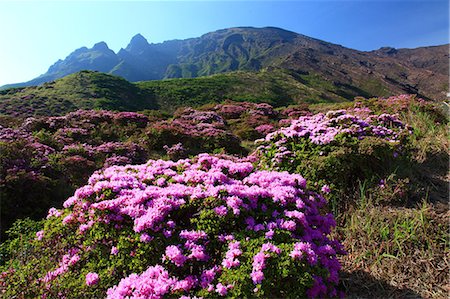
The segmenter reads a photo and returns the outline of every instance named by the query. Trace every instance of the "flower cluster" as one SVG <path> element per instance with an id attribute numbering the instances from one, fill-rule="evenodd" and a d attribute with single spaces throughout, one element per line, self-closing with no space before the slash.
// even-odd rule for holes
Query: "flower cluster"
<path id="1" fill-rule="evenodd" d="M 347 110 L 330 111 L 326 113 L 320 113 L 309 116 L 303 116 L 296 120 L 291 121 L 290 125 L 268 134 L 265 138 L 256 141 L 259 145 L 257 153 L 263 157 L 260 163 L 267 164 L 270 168 L 286 170 L 294 170 L 287 165 L 300 165 L 297 163 L 292 163 L 298 159 L 309 159 L 313 156 L 327 156 L 336 146 L 350 146 L 368 137 L 377 139 L 390 145 L 397 148 L 391 155 L 397 155 L 402 146 L 405 138 L 411 134 L 410 128 L 401 122 L 395 115 L 385 114 L 378 115 L 373 114 L 371 110 L 365 107 L 357 107 Z"/>
<path id="2" fill-rule="evenodd" d="M 279 112 L 270 105 L 266 103 L 258 103 L 260 104 L 244 102 L 238 103 L 229 101 L 225 104 L 219 104 L 211 109 L 216 112 L 226 120 L 230 124 L 230 128 L 232 132 L 244 140 L 254 140 L 262 137 L 276 128 L 278 124 Z"/>
<path id="3" fill-rule="evenodd" d="M 263 271 L 266 266 L 265 259 L 269 258 L 270 256 L 270 252 L 278 254 L 282 253 L 280 249 L 274 245 L 270 243 L 264 243 L 260 251 L 254 256 L 253 260 L 251 276 L 252 280 L 254 284 L 259 284 L 263 281 L 264 277 L 264 275 Z"/>
<path id="4" fill-rule="evenodd" d="M 229 269 L 233 267 L 236 267 L 240 265 L 240 261 L 237 259 L 242 253 L 241 249 L 240 248 L 240 242 L 234 241 L 230 242 L 228 246 L 228 250 L 225 255 L 225 259 L 222 262 L 222 266 Z"/>
<path id="5" fill-rule="evenodd" d="M 301 254 L 297 253 L 299 244 L 306 244 L 316 258 L 316 262 L 308 266 L 310 274 L 321 278 L 321 295 L 335 294 L 337 282 L 335 270 L 340 268 L 335 255 L 342 253 L 340 244 L 327 237 L 335 223 L 331 214 L 321 215 L 321 211 L 326 202 L 322 195 L 307 190 L 306 181 L 301 175 L 284 172 L 256 171 L 250 162 L 235 161 L 202 154 L 192 160 L 187 159 L 176 161 L 151 160 L 145 165 L 114 166 L 95 173 L 90 177 L 88 185 L 80 188 L 64 203 L 65 211 L 62 216 L 53 209 L 49 210 L 49 219 L 59 218 L 63 226 L 72 228 L 79 234 L 92 235 L 99 226 L 129 230 L 130 238 L 151 248 L 151 256 L 160 257 L 141 274 L 132 274 L 124 278 L 115 286 L 108 286 L 108 298 L 160 298 L 170 295 L 199 295 L 212 292 L 222 296 L 235 292 L 251 295 L 255 284 L 262 294 L 280 279 L 279 275 L 265 272 L 267 265 L 283 255 L 294 263 L 299 262 L 295 268 L 302 267 Z M 96 284 L 101 278 L 88 273 L 86 285 Z M 248 283 L 238 288 L 234 279 L 235 275 L 241 275 Z M 114 245 L 107 250 L 109 259 L 116 257 L 119 251 Z M 139 253 L 135 249 L 129 248 L 131 256 Z M 113 240 L 103 239 L 102 243 L 110 245 Z M 258 247 L 256 255 L 249 254 Z M 253 265 L 250 273 L 247 269 L 249 264 Z M 281 251 L 280 247 L 292 249 Z M 92 248 L 101 248 L 101 243 Z M 291 279 L 297 279 L 293 274 Z"/>
<path id="6" fill-rule="evenodd" d="M 170 159 L 171 158 L 173 160 L 178 160 L 176 159 L 185 156 L 187 151 L 186 150 L 183 146 L 182 143 L 178 143 L 171 146 L 164 145 L 164 147 L 163 147 Z"/>
<path id="7" fill-rule="evenodd" d="M 95 285 L 99 282 L 99 277 L 97 273 L 93 273 L 91 272 L 86 275 L 86 285 L 90 286 Z"/>
<path id="8" fill-rule="evenodd" d="M 277 113 L 271 105 L 266 103 L 261 103 L 255 104 L 257 103 L 241 102 L 238 103 L 234 102 L 228 102 L 230 103 L 217 105 L 211 110 L 215 111 L 226 119 L 235 119 L 240 118 L 243 114 L 254 115 L 259 115 L 264 116 L 273 117 L 277 115 Z"/>
<path id="9" fill-rule="evenodd" d="M 255 129 L 257 132 L 265 135 L 273 131 L 274 130 L 274 126 L 270 124 L 265 124 L 261 125 L 255 128 Z"/>
<path id="10" fill-rule="evenodd" d="M 73 193 L 77 186 L 84 185 L 90 174 L 97 169 L 114 165 L 122 165 L 138 163 L 144 163 L 147 159 L 148 152 L 142 146 L 139 139 L 132 137 L 140 132 L 142 136 L 148 121 L 146 116 L 138 113 L 130 112 L 123 112 L 117 113 L 109 111 L 79 110 L 63 116 L 44 118 L 27 118 L 19 127 L 11 128 L 0 126 L 0 160 L 2 161 L 0 169 L 0 181 L 2 197 L 1 226 L 3 228 L 1 237 L 15 219 L 29 217 L 36 219 L 42 217 L 49 207 L 55 205 L 60 206 L 69 193 Z"/>
<path id="11" fill-rule="evenodd" d="M 319 113 L 312 116 L 302 116 L 298 120 L 292 121 L 290 126 L 281 129 L 273 133 L 267 135 L 265 141 L 272 141 L 276 139 L 281 135 L 287 138 L 305 138 L 309 139 L 311 143 L 318 144 L 328 144 L 335 140 L 338 135 L 346 135 L 360 139 L 370 136 L 379 137 L 389 141 L 395 142 L 399 140 L 400 135 L 407 129 L 405 125 L 394 116 L 389 114 L 375 115 L 369 115 L 366 119 L 353 114 L 348 114 L 346 110 L 339 110 L 335 111 L 330 111 L 325 114 Z"/>
<path id="12" fill-rule="evenodd" d="M 386 98 L 380 98 L 376 99 L 376 106 L 378 106 L 384 110 L 390 110 L 398 112 L 401 111 L 406 111 L 410 106 L 414 104 L 423 107 L 427 105 L 424 99 L 418 98 L 414 95 L 408 94 L 403 94 L 401 95 L 393 96 Z"/>
<path id="13" fill-rule="evenodd" d="M 217 135 L 226 134 L 225 122 L 223 118 L 214 112 L 210 111 L 199 111 L 191 108 L 187 108 L 175 114 L 174 120 L 168 121 L 163 121 L 154 125 L 155 128 L 167 128 L 183 134 L 195 136 L 208 136 L 213 137 Z"/>
<path id="14" fill-rule="evenodd" d="M 46 285 L 48 287 L 49 284 L 59 276 L 69 271 L 69 267 L 71 267 L 75 265 L 80 259 L 80 256 L 76 253 L 78 253 L 78 249 L 74 248 L 71 248 L 67 254 L 63 255 L 62 260 L 59 264 L 58 268 L 52 271 L 49 271 L 42 280 Z"/>
<path id="15" fill-rule="evenodd" d="M 213 149 L 222 148 L 231 153 L 238 153 L 242 151 L 239 138 L 230 132 L 224 119 L 219 115 L 212 111 L 201 111 L 188 108 L 176 112 L 173 119 L 160 121 L 150 125 L 146 134 L 151 144 L 149 146 L 157 149 L 166 150 L 170 157 L 170 153 L 168 144 L 176 145 L 177 143 L 181 143 L 185 149 L 183 155 L 190 154 L 197 154 L 200 152 L 210 151 Z M 172 150 L 179 152 L 180 148 L 176 147 Z"/>
<path id="16" fill-rule="evenodd" d="M 64 116 L 60 116 L 45 118 L 29 118 L 24 122 L 23 127 L 29 130 L 34 130 L 43 128 L 55 131 L 59 129 L 74 127 L 75 128 L 80 128 L 80 126 L 86 129 L 91 129 L 96 125 L 103 123 L 122 124 L 126 123 L 128 124 L 133 123 L 146 126 L 148 119 L 145 115 L 133 112 L 120 112 L 116 113 L 111 111 L 103 110 L 78 110 L 69 113 Z"/>
<path id="17" fill-rule="evenodd" d="M 137 298 L 162 298 L 172 290 L 177 280 L 169 275 L 168 271 L 159 265 L 149 267 L 146 271 L 139 275 L 133 274 L 121 280 L 118 285 L 107 290 L 107 299 Z"/>

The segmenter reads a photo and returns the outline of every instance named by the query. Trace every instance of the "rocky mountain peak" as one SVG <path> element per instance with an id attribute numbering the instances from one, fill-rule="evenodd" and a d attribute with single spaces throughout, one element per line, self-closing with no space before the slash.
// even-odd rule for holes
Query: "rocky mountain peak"
<path id="1" fill-rule="evenodd" d="M 126 48 L 127 51 L 132 52 L 140 52 L 146 49 L 149 45 L 147 39 L 140 34 L 136 34 L 130 41 L 130 42 Z"/>
<path id="2" fill-rule="evenodd" d="M 101 52 L 108 51 L 110 50 L 107 44 L 104 41 L 96 43 L 93 47 L 92 50 L 101 51 Z"/>

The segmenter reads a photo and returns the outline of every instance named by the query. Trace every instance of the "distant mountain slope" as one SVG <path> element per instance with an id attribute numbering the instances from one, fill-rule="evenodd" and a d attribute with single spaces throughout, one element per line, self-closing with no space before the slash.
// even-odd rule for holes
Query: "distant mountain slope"
<path id="1" fill-rule="evenodd" d="M 339 102 L 350 100 L 361 93 L 342 86 L 336 86 L 316 75 L 302 74 L 287 70 L 271 68 L 262 70 L 258 72 L 239 71 L 203 77 L 145 81 L 131 83 L 119 77 L 92 71 L 82 71 L 51 82 L 45 83 L 39 86 L 16 88 L 0 91 L 0 115 L 7 115 L 17 117 L 60 115 L 79 109 L 102 109 L 122 111 L 136 111 L 148 109 L 160 109 L 164 111 L 172 112 L 179 107 L 186 106 L 201 106 L 207 104 L 219 103 L 226 100 L 260 102 L 267 102 L 277 107 L 300 103 Z M 350 95 L 346 99 L 342 94 Z M 367 97 L 372 95 L 363 93 Z"/>
<path id="2" fill-rule="evenodd" d="M 12 87 L 38 85 L 81 70 L 94 70 L 121 76 L 131 82 L 169 78 L 191 78 L 239 70 L 250 71 L 257 71 L 267 68 L 283 68 L 301 74 L 321 77 L 337 87 L 353 91 L 340 95 L 346 99 L 353 93 L 369 94 L 379 96 L 398 93 L 416 93 L 423 97 L 431 99 L 443 99 L 448 90 L 448 45 L 413 49 L 401 49 L 385 48 L 369 52 L 358 51 L 281 29 L 270 27 L 263 28 L 240 27 L 220 30 L 206 34 L 200 37 L 183 40 L 174 40 L 155 44 L 151 44 L 140 34 L 133 37 L 127 47 L 116 54 L 102 41 L 90 49 L 81 48 L 73 52 L 64 60 L 60 60 L 50 67 L 47 73 L 27 82 L 5 86 Z"/>

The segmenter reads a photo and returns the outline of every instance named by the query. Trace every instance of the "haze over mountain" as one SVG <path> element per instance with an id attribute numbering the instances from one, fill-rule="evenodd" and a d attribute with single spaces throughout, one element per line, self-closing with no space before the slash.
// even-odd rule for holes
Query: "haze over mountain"
<path id="1" fill-rule="evenodd" d="M 269 27 L 263 28 L 240 27 L 220 30 L 208 33 L 200 37 L 183 40 L 173 40 L 151 45 L 140 33 L 133 37 L 127 47 L 115 53 L 103 42 L 99 42 L 89 49 L 85 47 L 76 50 L 64 59 L 52 65 L 45 74 L 27 82 L 3 86 L 2 88 L 37 85 L 51 81 L 82 70 L 93 70 L 120 76 L 132 82 L 173 78 L 191 78 L 239 70 L 250 71 L 257 71 L 274 68 L 292 71 L 299 75 L 308 75 L 317 76 L 340 88 L 342 97 L 350 98 L 356 95 L 369 96 L 379 96 L 403 93 L 415 93 L 422 97 L 435 100 L 444 98 L 448 90 L 448 45 L 410 49 L 382 48 L 376 51 L 366 52 L 351 49 L 278 28 Z"/>

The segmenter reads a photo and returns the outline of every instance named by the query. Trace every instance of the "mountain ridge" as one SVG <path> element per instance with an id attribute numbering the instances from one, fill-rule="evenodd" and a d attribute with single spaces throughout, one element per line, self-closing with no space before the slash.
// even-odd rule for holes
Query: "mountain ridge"
<path id="1" fill-rule="evenodd" d="M 132 82 L 173 78 L 192 78 L 234 71 L 259 71 L 265 68 L 276 67 L 320 76 L 336 85 L 342 85 L 374 95 L 382 95 L 386 90 L 392 93 L 415 93 L 424 98 L 437 100 L 445 97 L 448 89 L 448 50 L 448 45 L 407 49 L 382 48 L 368 52 L 355 50 L 286 30 L 274 27 L 257 28 L 253 27 L 234 27 L 206 33 L 199 37 L 180 40 L 171 40 L 160 43 L 149 43 L 145 37 L 140 34 L 133 36 L 128 45 L 117 52 L 110 50 L 105 42 L 99 42 L 91 48 L 82 47 L 69 54 L 64 60 L 60 60 L 53 64 L 45 74 L 26 82 L 4 86 L 3 88 L 36 85 L 51 81 L 82 70 L 98 71 L 122 77 Z"/>

